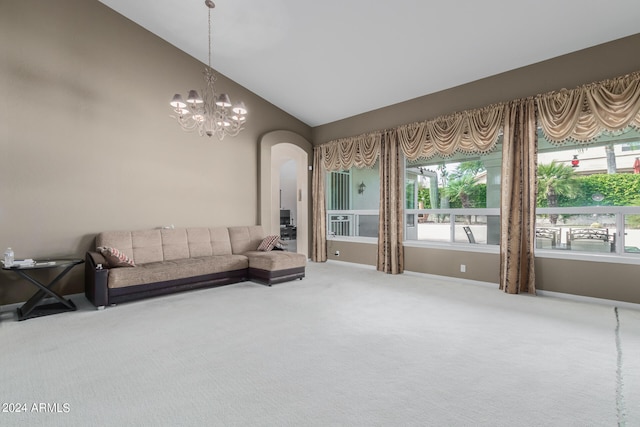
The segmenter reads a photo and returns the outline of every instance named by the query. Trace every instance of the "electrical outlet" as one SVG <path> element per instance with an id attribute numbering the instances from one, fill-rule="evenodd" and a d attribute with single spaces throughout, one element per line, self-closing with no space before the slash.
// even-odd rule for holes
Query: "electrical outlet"
<path id="1" fill-rule="evenodd" d="M 335 251 L 335 256 L 340 256 L 340 251 L 338 250 Z"/>
<path id="2" fill-rule="evenodd" d="M 460 272 L 462 272 L 462 273 L 466 272 L 466 265 L 462 264 L 460 266 Z"/>

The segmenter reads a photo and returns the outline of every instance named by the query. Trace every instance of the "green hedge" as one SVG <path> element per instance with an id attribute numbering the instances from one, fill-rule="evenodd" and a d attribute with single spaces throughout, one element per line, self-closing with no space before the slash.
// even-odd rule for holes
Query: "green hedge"
<path id="1" fill-rule="evenodd" d="M 473 187 L 473 192 L 469 196 L 473 208 L 486 208 L 486 184 L 478 184 Z M 429 188 L 421 187 L 418 194 L 418 200 L 423 202 L 425 209 L 431 209 L 430 198 L 430 193 Z M 462 208 L 462 204 L 458 197 L 450 198 L 450 208 Z M 443 189 L 439 187 L 439 194 L 442 195 Z"/>
<path id="2" fill-rule="evenodd" d="M 575 178 L 579 187 L 578 196 L 572 199 L 562 196 L 558 197 L 558 207 L 599 206 L 637 206 L 640 199 L 640 174 L 626 174 L 597 174 L 585 176 L 579 176 Z M 486 208 L 486 184 L 476 184 L 473 193 L 469 195 L 474 208 Z M 419 190 L 418 199 L 424 203 L 425 208 L 431 208 L 429 189 L 422 186 Z M 450 208 L 462 208 L 459 198 L 451 198 L 450 203 Z M 592 194 L 601 193 L 605 197 L 601 202 L 597 202 L 592 199 Z M 546 203 L 538 206 L 539 207 L 546 207 Z M 444 189 L 439 188 L 440 195 Z"/>
<path id="3" fill-rule="evenodd" d="M 558 197 L 558 206 L 563 207 L 590 206 L 632 206 L 637 205 L 637 200 L 640 195 L 640 174 L 593 174 L 595 175 L 581 176 L 576 177 L 579 187 L 579 192 L 577 197 L 573 199 L 562 197 Z M 597 202 L 592 199 L 592 194 L 601 193 L 604 197 L 603 201 Z"/>

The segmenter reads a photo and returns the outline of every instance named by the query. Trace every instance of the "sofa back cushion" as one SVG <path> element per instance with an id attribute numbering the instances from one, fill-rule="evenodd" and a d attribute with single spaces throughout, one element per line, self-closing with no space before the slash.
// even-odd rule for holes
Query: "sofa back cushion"
<path id="1" fill-rule="evenodd" d="M 209 229 L 210 235 L 210 239 L 213 255 L 232 255 L 232 248 L 228 228 L 226 227 L 217 227 Z"/>
<path id="2" fill-rule="evenodd" d="M 131 232 L 129 231 L 109 231 L 100 233 L 96 237 L 96 247 L 115 248 L 133 260 L 133 248 Z"/>
<path id="3" fill-rule="evenodd" d="M 192 228 L 158 229 L 135 231 L 112 231 L 99 233 L 96 238 L 96 247 L 106 247 L 115 248 L 130 258 L 137 264 L 141 264 L 215 255 L 232 255 L 231 243 L 227 227 L 214 227 L 212 228 Z"/>
<path id="4" fill-rule="evenodd" d="M 242 254 L 249 251 L 256 251 L 265 236 L 261 226 L 239 226 L 237 227 L 229 227 L 229 235 L 231 243 L 232 253 L 235 254 Z"/>
<path id="5" fill-rule="evenodd" d="M 187 236 L 187 229 L 181 228 L 175 229 L 160 229 L 163 256 L 163 260 L 166 261 L 189 258 L 190 253 Z"/>
<path id="6" fill-rule="evenodd" d="M 232 254 L 230 241 L 228 231 L 226 227 L 215 227 L 211 228 L 188 228 L 186 229 L 189 252 L 189 257 L 193 258 L 216 255 L 228 255 Z"/>
<path id="7" fill-rule="evenodd" d="M 197 257 L 212 256 L 212 250 L 209 228 L 188 228 L 186 230 L 189 249 L 189 255 L 194 258 Z"/>
<path id="8" fill-rule="evenodd" d="M 157 229 L 151 230 L 131 231 L 133 254 L 133 259 L 136 264 L 141 264 L 155 262 L 160 262 L 164 260 L 162 242 L 161 230 Z"/>

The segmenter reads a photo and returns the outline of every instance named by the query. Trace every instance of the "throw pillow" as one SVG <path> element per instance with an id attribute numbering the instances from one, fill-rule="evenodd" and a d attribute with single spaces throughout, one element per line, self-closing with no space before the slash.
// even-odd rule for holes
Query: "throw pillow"
<path id="1" fill-rule="evenodd" d="M 273 249 L 284 250 L 286 249 L 287 243 L 283 241 L 280 239 L 279 238 L 275 244 Z"/>
<path id="2" fill-rule="evenodd" d="M 268 235 L 270 236 L 266 236 L 260 244 L 257 249 L 259 251 L 271 251 L 280 238 L 280 236 L 278 235 Z"/>
<path id="3" fill-rule="evenodd" d="M 110 267 L 135 267 L 135 262 L 125 254 L 115 248 L 105 247 L 97 247 L 98 251 L 102 254 L 107 261 Z"/>

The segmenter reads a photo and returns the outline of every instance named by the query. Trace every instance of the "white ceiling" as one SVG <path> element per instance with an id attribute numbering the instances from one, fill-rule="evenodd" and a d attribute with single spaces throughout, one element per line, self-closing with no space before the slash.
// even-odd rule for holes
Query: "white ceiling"
<path id="1" fill-rule="evenodd" d="M 311 126 L 320 125 L 428 94 L 595 45 L 638 33 L 640 29 L 640 0 L 395 0 L 387 2 L 366 0 L 215 0 L 216 8 L 212 10 L 213 31 L 213 68 Z M 204 63 L 208 62 L 207 8 L 202 0 L 99 0 L 106 5 Z"/>

